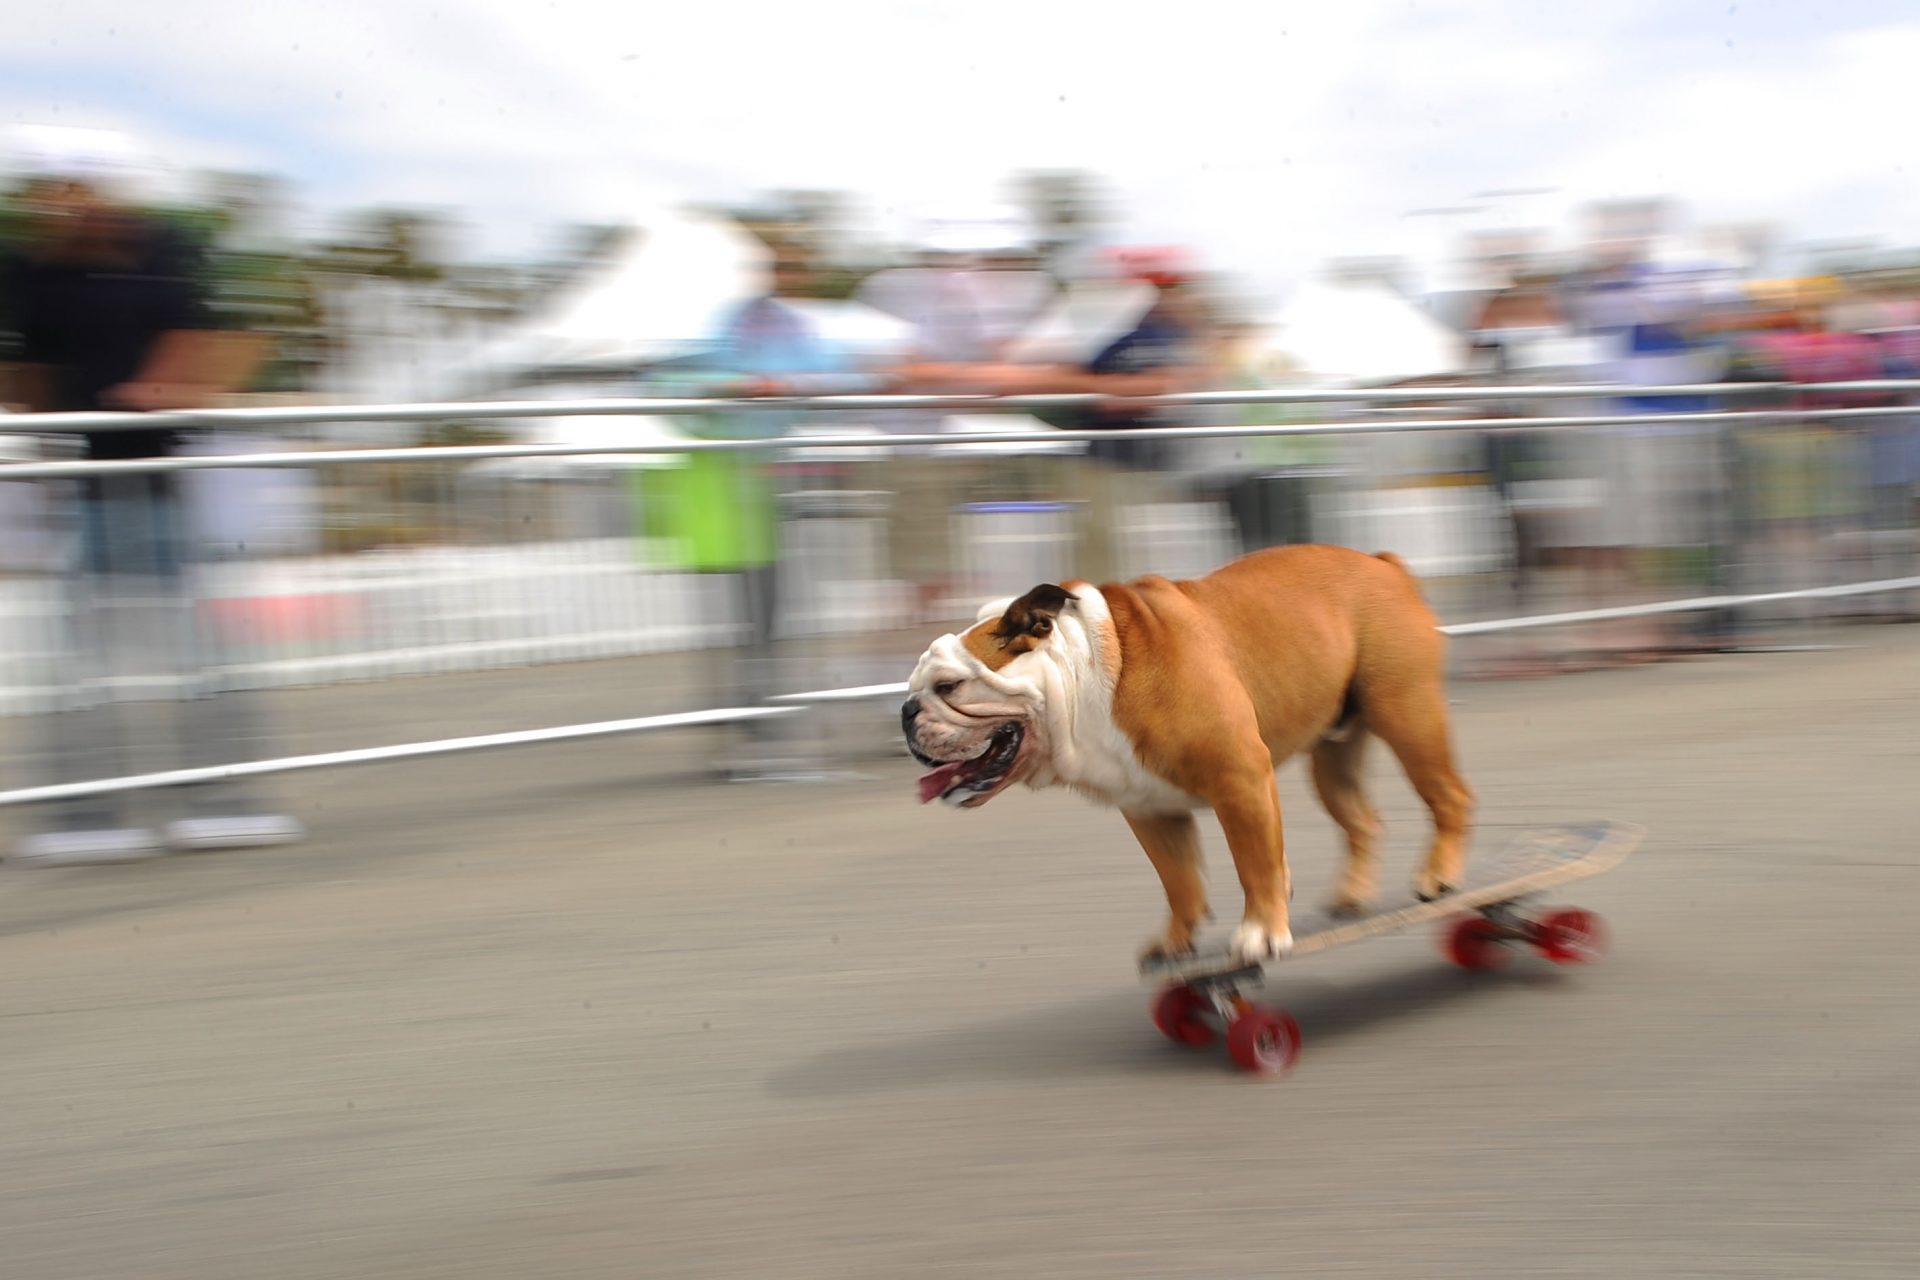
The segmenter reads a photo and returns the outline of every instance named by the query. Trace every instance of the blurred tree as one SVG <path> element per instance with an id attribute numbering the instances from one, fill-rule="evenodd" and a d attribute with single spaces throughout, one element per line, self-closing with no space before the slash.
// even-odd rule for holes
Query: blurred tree
<path id="1" fill-rule="evenodd" d="M 392 280 L 426 283 L 440 282 L 448 272 L 444 258 L 452 230 L 442 217 L 425 211 L 394 207 L 377 207 L 356 211 L 347 215 L 343 236 L 320 247 L 315 263 L 321 269 Z"/>
<path id="2" fill-rule="evenodd" d="M 803 296 L 833 300 L 849 299 L 880 257 L 875 246 L 858 241 L 853 234 L 852 197 L 844 192 L 815 189 L 791 189 L 771 192 L 745 203 L 718 209 L 767 244 L 802 254 L 810 265 L 811 274 Z"/>
<path id="3" fill-rule="evenodd" d="M 284 184 L 274 176 L 249 172 L 225 171 L 202 174 L 200 199 L 190 208 L 173 211 L 176 222 L 189 227 L 203 238 L 214 308 L 236 326 L 274 338 L 273 353 L 256 376 L 252 390 L 274 392 L 297 390 L 307 384 L 326 358 L 327 347 L 319 293 L 303 251 L 276 223 L 285 203 Z"/>

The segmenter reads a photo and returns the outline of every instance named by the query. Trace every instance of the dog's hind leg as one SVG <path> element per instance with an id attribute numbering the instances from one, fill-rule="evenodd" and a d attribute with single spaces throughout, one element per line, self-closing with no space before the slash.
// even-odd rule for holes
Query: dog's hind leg
<path id="1" fill-rule="evenodd" d="M 1377 854 L 1382 825 L 1364 790 L 1364 755 L 1371 736 L 1363 722 L 1348 723 L 1341 738 L 1324 740 L 1312 750 L 1311 771 L 1315 789 L 1325 809 L 1346 834 L 1348 862 L 1329 908 L 1337 915 L 1361 914 L 1373 901 L 1377 879 Z"/>
<path id="2" fill-rule="evenodd" d="M 1463 874 L 1466 841 L 1475 797 L 1456 766 L 1443 689 L 1437 678 L 1394 690 L 1368 688 L 1366 711 L 1369 726 L 1395 752 L 1412 785 L 1431 813 L 1435 830 L 1424 865 L 1414 879 L 1415 894 L 1430 901 L 1458 887 Z"/>

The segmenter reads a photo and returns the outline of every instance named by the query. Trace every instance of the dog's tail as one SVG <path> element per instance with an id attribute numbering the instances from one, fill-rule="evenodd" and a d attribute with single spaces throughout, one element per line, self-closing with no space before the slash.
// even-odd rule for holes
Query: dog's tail
<path id="1" fill-rule="evenodd" d="M 1418 577 L 1400 556 L 1389 551 L 1375 553 L 1375 558 L 1385 562 L 1401 572 L 1419 595 L 1424 599 L 1424 592 L 1421 588 Z"/>

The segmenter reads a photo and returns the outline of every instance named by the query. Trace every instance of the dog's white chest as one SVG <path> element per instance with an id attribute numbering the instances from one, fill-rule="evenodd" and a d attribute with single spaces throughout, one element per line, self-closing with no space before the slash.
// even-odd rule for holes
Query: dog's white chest
<path id="1" fill-rule="evenodd" d="M 1161 779 L 1139 769 L 1116 785 L 1103 785 L 1093 782 L 1074 784 L 1076 789 L 1091 799 L 1131 813 L 1147 815 L 1166 815 L 1189 812 L 1207 807 L 1205 802 Z"/>
<path id="2" fill-rule="evenodd" d="M 1152 773 L 1139 760 L 1130 739 L 1109 720 L 1092 731 L 1076 738 L 1069 749 L 1056 755 L 1055 766 L 1059 780 L 1094 801 L 1139 814 L 1166 814 L 1183 813 L 1207 807 L 1206 802 Z"/>

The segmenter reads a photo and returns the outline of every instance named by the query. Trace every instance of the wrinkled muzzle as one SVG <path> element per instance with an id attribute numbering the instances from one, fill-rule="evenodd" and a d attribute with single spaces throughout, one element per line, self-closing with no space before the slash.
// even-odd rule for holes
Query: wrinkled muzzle
<path id="1" fill-rule="evenodd" d="M 919 779 L 918 790 L 922 804 L 938 799 L 964 808 L 981 804 L 1005 786 L 1019 763 L 1027 736 L 1024 724 L 1015 718 L 979 724 L 953 723 L 942 715 L 937 702 L 925 703 L 919 695 L 908 700 L 902 710 L 903 731 L 910 754 L 929 770 Z"/>

